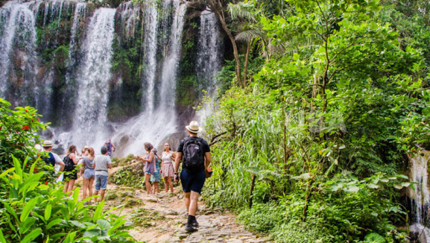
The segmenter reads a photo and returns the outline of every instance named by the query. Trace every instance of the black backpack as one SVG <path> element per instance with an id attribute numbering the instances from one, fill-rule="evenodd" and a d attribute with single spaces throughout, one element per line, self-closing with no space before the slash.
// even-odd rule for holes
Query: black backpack
<path id="1" fill-rule="evenodd" d="M 183 149 L 183 155 L 184 153 L 183 162 L 183 168 L 189 172 L 196 172 L 204 169 L 204 158 L 203 143 L 203 139 L 199 138 L 186 138 L 184 142 Z"/>
<path id="2" fill-rule="evenodd" d="M 48 165 L 55 166 L 55 162 L 56 162 L 54 157 L 52 153 L 50 152 L 43 152 L 46 153 L 41 156 L 41 157 L 45 162 Z"/>
<path id="3" fill-rule="evenodd" d="M 72 159 L 70 158 L 69 157 L 70 154 L 67 154 L 63 159 L 64 165 L 65 163 L 64 171 L 73 171 L 75 169 L 75 165 Z"/>

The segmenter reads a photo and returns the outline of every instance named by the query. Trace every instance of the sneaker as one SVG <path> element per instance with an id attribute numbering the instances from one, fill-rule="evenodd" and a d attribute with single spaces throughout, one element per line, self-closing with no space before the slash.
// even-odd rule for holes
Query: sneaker
<path id="1" fill-rule="evenodd" d="M 189 233 L 196 232 L 197 230 L 198 229 L 192 226 L 187 224 L 185 227 L 185 231 L 187 231 Z"/>

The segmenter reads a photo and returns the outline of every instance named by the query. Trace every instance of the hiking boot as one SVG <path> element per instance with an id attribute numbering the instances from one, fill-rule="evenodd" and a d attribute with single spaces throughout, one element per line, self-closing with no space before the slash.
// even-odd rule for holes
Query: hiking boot
<path id="1" fill-rule="evenodd" d="M 197 230 L 197 228 L 196 228 L 191 225 L 187 224 L 185 227 L 185 231 L 187 231 L 189 233 L 196 232 Z"/>
<path id="2" fill-rule="evenodd" d="M 199 226 L 199 225 L 196 219 L 195 218 L 191 224 L 192 227 L 198 228 Z"/>

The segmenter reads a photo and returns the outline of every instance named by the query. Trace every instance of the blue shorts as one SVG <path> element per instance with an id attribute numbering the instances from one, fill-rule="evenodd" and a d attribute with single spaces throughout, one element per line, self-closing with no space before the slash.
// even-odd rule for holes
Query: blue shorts
<path id="1" fill-rule="evenodd" d="M 183 190 L 186 193 L 192 191 L 196 192 L 200 194 L 202 190 L 206 177 L 204 170 L 199 171 L 199 172 L 192 173 L 185 171 L 187 170 L 182 170 L 180 177 Z"/>
<path id="2" fill-rule="evenodd" d="M 96 183 L 95 184 L 95 191 L 99 191 L 100 189 L 102 190 L 106 190 L 107 186 L 108 176 L 100 175 L 96 175 L 95 178 Z"/>
<path id="3" fill-rule="evenodd" d="M 83 176 L 85 179 L 95 179 L 95 171 L 90 169 L 85 169 Z"/>

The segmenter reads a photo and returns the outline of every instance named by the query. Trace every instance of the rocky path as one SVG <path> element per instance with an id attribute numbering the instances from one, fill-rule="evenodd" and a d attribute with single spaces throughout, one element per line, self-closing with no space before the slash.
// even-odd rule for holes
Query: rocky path
<path id="1" fill-rule="evenodd" d="M 119 186 L 113 184 L 109 184 L 106 198 L 106 208 L 121 205 L 126 205 L 122 211 L 116 212 L 121 215 L 128 215 L 129 224 L 135 227 L 130 233 L 137 241 L 154 242 L 251 242 L 268 242 L 268 239 L 257 234 L 251 233 L 236 223 L 236 216 L 232 214 L 223 212 L 219 209 L 212 210 L 208 208 L 201 202 L 199 202 L 199 209 L 197 217 L 200 226 L 198 231 L 190 234 L 185 232 L 184 228 L 186 221 L 186 211 L 183 202 L 183 196 L 179 188 L 175 188 L 175 194 L 168 194 L 163 192 L 157 195 L 148 195 L 142 190 Z"/>

